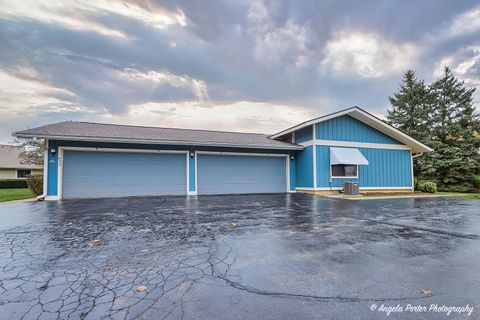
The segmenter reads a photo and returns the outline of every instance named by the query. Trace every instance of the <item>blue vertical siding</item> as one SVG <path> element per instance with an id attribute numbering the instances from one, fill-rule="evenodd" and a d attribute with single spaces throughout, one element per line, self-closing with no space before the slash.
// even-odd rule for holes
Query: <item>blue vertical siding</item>
<path id="1" fill-rule="evenodd" d="M 195 169 L 196 171 L 195 160 L 196 156 L 195 154 L 195 150 L 192 148 L 190 148 L 189 151 L 188 159 L 189 163 L 189 189 L 187 189 L 191 192 L 195 192 L 196 190 L 196 184 L 195 180 L 196 174 Z M 192 157 L 191 155 L 193 154 L 194 156 Z"/>
<path id="2" fill-rule="evenodd" d="M 347 141 L 356 142 L 376 143 L 389 144 L 401 144 L 401 143 L 387 135 L 348 115 L 344 115 L 339 117 L 315 124 L 316 126 L 316 139 L 323 140 Z"/>
<path id="3" fill-rule="evenodd" d="M 369 165 L 363 166 L 359 166 L 359 179 L 341 178 L 336 178 L 332 180 L 332 185 L 329 184 L 330 174 L 330 163 L 329 146 L 316 146 L 317 156 L 317 187 L 321 188 L 332 187 L 342 187 L 342 182 L 359 182 L 360 187 L 403 187 L 410 188 L 412 184 L 411 167 L 411 154 L 409 150 L 373 149 L 375 148 L 358 148 L 369 162 Z"/>
<path id="4" fill-rule="evenodd" d="M 60 146 L 81 147 L 130 149 L 161 150 L 189 150 L 190 153 L 197 151 L 239 152 L 246 153 L 267 153 L 296 155 L 295 151 L 277 150 L 254 149 L 236 148 L 212 147 L 188 146 L 154 145 L 137 144 L 92 142 L 70 141 L 57 141 L 51 140 L 49 143 L 48 162 L 47 184 L 47 195 L 52 196 L 58 195 L 58 147 Z M 195 192 L 195 157 L 189 157 L 189 177 L 188 188 L 190 192 Z M 296 184 L 296 158 L 290 162 L 290 186 L 291 190 L 295 190 Z M 55 149 L 56 153 L 51 153 L 50 149 Z"/>
<path id="5" fill-rule="evenodd" d="M 290 191 L 294 191 L 296 187 L 296 156 L 292 157 L 295 159 L 290 159 L 292 158 L 291 154 L 289 157 L 290 165 L 290 184 L 289 189 Z"/>
<path id="6" fill-rule="evenodd" d="M 297 153 L 296 158 L 296 187 L 299 188 L 303 187 L 306 188 L 313 188 L 314 184 L 313 177 L 313 146 L 308 146 L 303 150 Z"/>
<path id="7" fill-rule="evenodd" d="M 58 183 L 58 147 L 55 141 L 49 141 L 48 160 L 48 164 L 47 187 L 47 196 L 56 196 L 58 193 L 57 185 Z M 52 149 L 55 150 L 55 154 L 51 152 Z"/>
<path id="8" fill-rule="evenodd" d="M 295 143 L 299 144 L 300 143 L 313 140 L 313 126 L 308 126 L 296 131 L 295 132 Z"/>

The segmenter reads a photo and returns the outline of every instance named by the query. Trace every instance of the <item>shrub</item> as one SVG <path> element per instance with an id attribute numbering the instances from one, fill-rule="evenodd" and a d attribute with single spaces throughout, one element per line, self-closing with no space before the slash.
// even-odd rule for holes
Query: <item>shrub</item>
<path id="1" fill-rule="evenodd" d="M 480 190 L 480 175 L 476 175 L 474 178 L 474 183 L 477 190 Z"/>
<path id="2" fill-rule="evenodd" d="M 435 182 L 431 181 L 427 181 L 417 180 L 415 184 L 415 189 L 418 191 L 431 193 L 435 193 L 437 190 L 437 186 Z"/>
<path id="3" fill-rule="evenodd" d="M 0 189 L 4 189 L 23 188 L 27 188 L 27 184 L 25 180 L 23 179 L 1 179 L 0 182 Z"/>
<path id="4" fill-rule="evenodd" d="M 28 187 L 35 195 L 36 196 L 42 195 L 43 193 L 43 175 L 28 175 L 26 178 L 26 182 L 28 186 Z"/>

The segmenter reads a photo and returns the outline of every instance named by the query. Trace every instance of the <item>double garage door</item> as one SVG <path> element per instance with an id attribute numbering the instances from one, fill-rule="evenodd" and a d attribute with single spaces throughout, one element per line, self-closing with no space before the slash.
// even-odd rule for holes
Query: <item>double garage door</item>
<path id="1" fill-rule="evenodd" d="M 63 158 L 61 192 L 63 198 L 89 198 L 135 196 L 176 195 L 187 195 L 188 178 L 187 174 L 188 166 L 188 155 L 184 153 L 154 153 L 83 151 L 63 150 Z M 196 178 L 197 194 L 269 193 L 281 193 L 287 190 L 286 168 L 287 164 L 285 157 L 217 154 L 198 154 L 196 167 L 197 173 Z"/>

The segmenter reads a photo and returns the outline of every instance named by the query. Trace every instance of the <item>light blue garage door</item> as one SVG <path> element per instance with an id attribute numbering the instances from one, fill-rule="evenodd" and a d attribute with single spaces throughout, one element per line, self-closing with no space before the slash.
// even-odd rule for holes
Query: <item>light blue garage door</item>
<path id="1" fill-rule="evenodd" d="M 286 192 L 286 157 L 241 156 L 221 155 L 213 155 L 199 154 L 197 160 L 198 194 L 224 194 L 247 193 L 282 193 Z"/>
<path id="2" fill-rule="evenodd" d="M 88 198 L 159 195 L 186 195 L 186 156 L 181 154 L 141 153 L 64 151 L 63 168 L 63 182 L 62 186 L 63 198 Z"/>

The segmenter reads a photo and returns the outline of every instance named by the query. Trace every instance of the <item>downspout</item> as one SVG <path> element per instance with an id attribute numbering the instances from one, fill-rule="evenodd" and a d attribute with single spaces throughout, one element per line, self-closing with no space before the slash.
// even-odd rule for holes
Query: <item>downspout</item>
<path id="1" fill-rule="evenodd" d="M 412 156 L 412 159 L 418 157 L 422 156 L 424 153 L 423 152 Z"/>
<path id="2" fill-rule="evenodd" d="M 43 185 L 43 191 L 42 195 L 37 196 L 36 199 L 39 201 L 44 201 L 47 195 L 47 188 L 48 168 L 48 140 L 45 140 L 44 160 Z"/>

